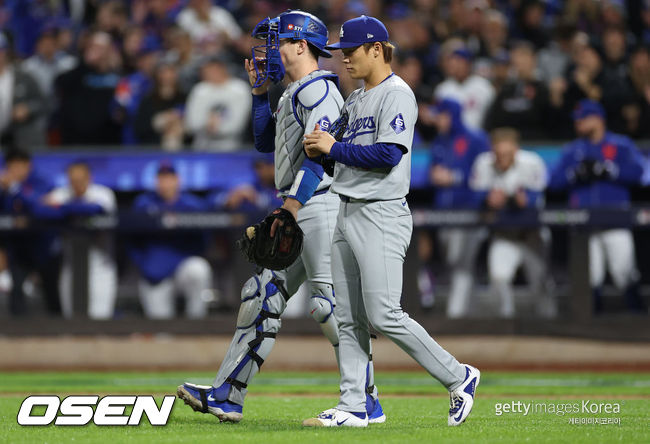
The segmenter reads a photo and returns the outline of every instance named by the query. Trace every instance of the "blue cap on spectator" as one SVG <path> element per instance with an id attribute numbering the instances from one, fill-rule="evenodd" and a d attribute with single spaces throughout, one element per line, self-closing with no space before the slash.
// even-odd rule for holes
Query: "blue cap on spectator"
<path id="1" fill-rule="evenodd" d="M 462 108 L 461 104 L 457 101 L 453 99 L 449 98 L 445 98 L 440 100 L 436 101 L 431 109 L 435 113 L 440 113 L 445 112 L 449 113 L 453 115 L 456 114 L 460 114 Z"/>
<path id="2" fill-rule="evenodd" d="M 150 36 L 146 36 L 143 40 L 138 50 L 138 54 L 141 55 L 148 54 L 154 52 L 160 51 L 162 49 L 160 43 L 156 37 Z"/>
<path id="3" fill-rule="evenodd" d="M 341 49 L 358 47 L 366 43 L 389 41 L 388 31 L 382 22 L 373 17 L 363 15 L 347 21 L 342 26 L 340 32 L 340 41 L 324 48 L 328 49 Z"/>
<path id="4" fill-rule="evenodd" d="M 164 162 L 161 162 L 157 170 L 157 174 L 159 175 L 164 174 L 176 174 L 176 170 L 171 162 L 167 161 L 162 161 Z"/>
<path id="5" fill-rule="evenodd" d="M 471 61 L 473 57 L 472 53 L 466 48 L 462 47 L 464 48 L 459 48 L 455 49 L 452 53 L 453 56 L 456 56 L 464 59 L 468 61 Z"/>
<path id="6" fill-rule="evenodd" d="M 576 120 L 582 119 L 594 115 L 596 115 L 604 119 L 605 117 L 605 113 L 604 109 L 601 104 L 595 101 L 587 99 L 583 99 L 578 103 L 573 112 L 573 119 Z"/>

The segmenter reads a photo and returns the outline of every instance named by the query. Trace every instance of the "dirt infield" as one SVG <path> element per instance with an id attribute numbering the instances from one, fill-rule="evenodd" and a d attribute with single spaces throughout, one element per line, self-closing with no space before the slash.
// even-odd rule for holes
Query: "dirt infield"
<path id="1" fill-rule="evenodd" d="M 0 338 L 0 370 L 104 369 L 216 369 L 217 364 L 223 359 L 231 338 L 224 336 L 133 335 L 128 337 L 84 336 Z M 441 336 L 436 339 L 461 361 L 471 362 L 486 369 L 557 370 L 650 371 L 650 343 L 634 343 L 539 337 L 475 336 Z M 335 370 L 336 364 L 330 345 L 321 337 L 282 336 L 277 341 L 273 352 L 264 365 L 266 370 L 300 369 L 305 370 Z M 405 353 L 387 339 L 381 338 L 373 342 L 373 353 L 376 369 L 381 370 L 401 370 L 418 368 L 417 364 Z"/>

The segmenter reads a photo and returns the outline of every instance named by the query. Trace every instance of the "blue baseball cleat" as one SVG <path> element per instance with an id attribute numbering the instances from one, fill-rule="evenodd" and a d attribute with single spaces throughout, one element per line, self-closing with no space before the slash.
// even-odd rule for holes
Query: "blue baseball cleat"
<path id="1" fill-rule="evenodd" d="M 466 374 L 465 379 L 461 385 L 450 393 L 450 405 L 448 421 L 448 426 L 457 426 L 463 423 L 470 413 L 473 407 L 475 391 L 480 381 L 480 371 L 472 366 L 465 364 Z"/>
<path id="2" fill-rule="evenodd" d="M 243 406 L 234 403 L 227 400 L 223 401 L 216 400 L 214 397 L 215 388 L 211 386 L 203 386 L 190 383 L 185 383 L 177 388 L 177 396 L 181 399 L 195 411 L 212 414 L 218 418 L 222 422 L 231 422 L 236 423 L 242 420 L 242 416 Z"/>
<path id="3" fill-rule="evenodd" d="M 366 394 L 366 409 L 368 416 L 369 424 L 373 424 L 384 423 L 386 420 L 386 416 L 383 412 L 381 405 L 378 399 L 374 399 L 370 394 Z"/>

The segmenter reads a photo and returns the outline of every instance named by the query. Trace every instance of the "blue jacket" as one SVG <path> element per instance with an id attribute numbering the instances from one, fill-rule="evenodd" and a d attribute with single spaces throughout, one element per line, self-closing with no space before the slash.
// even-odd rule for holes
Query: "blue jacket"
<path id="1" fill-rule="evenodd" d="M 161 232 L 144 235 L 138 235 L 133 241 L 129 249 L 129 255 L 143 277 L 153 284 L 158 283 L 164 279 L 173 275 L 179 264 L 188 257 L 199 255 L 204 251 L 206 242 L 205 234 L 202 232 L 190 231 L 182 232 Z M 186 193 L 181 193 L 177 201 L 171 204 L 167 203 L 156 192 L 148 192 L 137 197 L 132 210 L 154 214 L 165 212 L 196 212 L 205 210 L 206 206 L 203 200 L 196 196 Z"/>
<path id="2" fill-rule="evenodd" d="M 455 178 L 455 184 L 448 187 L 437 187 L 434 199 L 434 207 L 438 209 L 461 208 L 478 208 L 481 203 L 481 194 L 470 189 L 469 181 L 474 161 L 478 155 L 490 149 L 489 141 L 487 135 L 482 131 L 471 130 L 465 127 L 461 119 L 460 106 L 458 110 L 451 110 L 452 124 L 449 134 L 438 135 L 433 142 L 431 153 L 432 161 L 431 167 L 441 165 L 451 170 Z"/>
<path id="3" fill-rule="evenodd" d="M 620 207 L 629 205 L 630 196 L 629 187 L 639 184 L 643 173 L 643 158 L 637 147 L 627 136 L 606 132 L 604 137 L 600 142 L 593 144 L 588 140 L 583 138 L 577 139 L 569 143 L 565 148 L 559 162 L 551 174 L 550 189 L 569 189 L 569 206 L 577 208 Z M 612 165 L 612 177 L 607 180 L 598 180 L 588 184 L 576 183 L 573 174 L 576 168 L 583 160 L 591 160 Z"/>

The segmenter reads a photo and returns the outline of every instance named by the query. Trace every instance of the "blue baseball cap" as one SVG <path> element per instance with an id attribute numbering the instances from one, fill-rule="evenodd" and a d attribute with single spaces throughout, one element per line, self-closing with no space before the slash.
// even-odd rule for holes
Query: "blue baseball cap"
<path id="1" fill-rule="evenodd" d="M 366 43 L 381 42 L 388 41 L 389 37 L 388 32 L 384 24 L 376 18 L 364 15 L 347 21 L 341 26 L 340 35 L 340 41 L 324 48 L 332 50 L 358 47 Z"/>
<path id="2" fill-rule="evenodd" d="M 463 47 L 455 49 L 452 53 L 452 55 L 466 60 L 471 61 L 473 57 L 472 53 L 466 48 Z"/>
<path id="3" fill-rule="evenodd" d="M 605 113 L 604 109 L 601 104 L 595 101 L 588 99 L 583 99 L 578 103 L 573 112 L 573 119 L 576 120 L 582 119 L 594 115 L 596 115 L 604 119 L 605 117 Z"/>
<path id="4" fill-rule="evenodd" d="M 177 174 L 176 170 L 171 162 L 167 161 L 162 161 L 159 166 L 157 170 L 157 175 L 166 174 Z"/>

